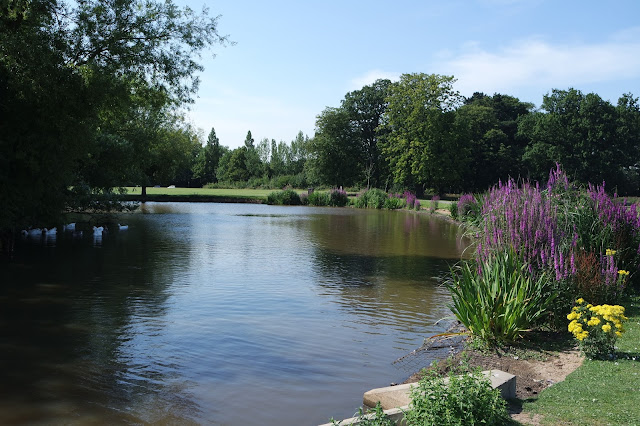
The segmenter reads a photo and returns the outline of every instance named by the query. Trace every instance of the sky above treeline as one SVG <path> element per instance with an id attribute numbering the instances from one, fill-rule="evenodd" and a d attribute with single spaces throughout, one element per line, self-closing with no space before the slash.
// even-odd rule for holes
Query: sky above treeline
<path id="1" fill-rule="evenodd" d="M 289 142 L 301 131 L 312 138 L 317 116 L 327 107 L 337 107 L 347 92 L 360 89 L 380 78 L 395 80 L 403 73 L 418 73 L 452 75 L 457 79 L 455 87 L 466 97 L 476 92 L 508 94 L 540 107 L 543 96 L 553 89 L 575 88 L 585 93 L 594 92 L 615 104 L 624 92 L 640 97 L 640 0 L 401 0 L 387 1 L 365 0 L 325 0 L 321 2 L 298 0 L 215 0 L 176 0 L 178 4 L 200 11 L 206 3 L 211 15 L 219 15 L 219 33 L 228 35 L 235 45 L 215 48 L 201 57 L 204 66 L 198 96 L 188 113 L 189 120 L 206 135 L 214 128 L 221 144 L 234 148 L 242 145 L 249 129 L 257 144 L 263 138 Z"/>

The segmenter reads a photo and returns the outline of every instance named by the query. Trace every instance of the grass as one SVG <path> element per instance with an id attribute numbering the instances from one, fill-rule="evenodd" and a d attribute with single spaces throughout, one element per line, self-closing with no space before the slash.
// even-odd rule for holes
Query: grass
<path id="1" fill-rule="evenodd" d="M 162 195 L 163 196 L 185 196 L 208 197 L 248 198 L 249 199 L 261 199 L 266 200 L 267 196 L 274 190 L 264 189 L 231 189 L 209 188 L 167 188 L 163 187 L 159 188 L 151 187 L 147 187 L 147 195 L 152 196 Z M 141 195 L 141 187 L 127 187 L 128 195 Z M 298 192 L 303 192 L 303 190 L 298 190 Z"/>
<path id="2" fill-rule="evenodd" d="M 625 324 L 626 333 L 617 341 L 617 359 L 608 361 L 586 360 L 581 367 L 572 373 L 562 382 L 554 385 L 543 391 L 537 399 L 523 402 L 523 413 L 543 415 L 542 424 L 621 425 L 640 425 L 640 296 L 621 304 L 626 307 L 626 314 L 629 319 Z"/>

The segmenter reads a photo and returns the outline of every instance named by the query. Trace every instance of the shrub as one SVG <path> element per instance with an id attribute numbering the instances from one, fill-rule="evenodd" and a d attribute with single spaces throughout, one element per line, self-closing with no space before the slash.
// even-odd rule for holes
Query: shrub
<path id="1" fill-rule="evenodd" d="M 411 402 L 408 410 L 404 415 L 406 423 L 410 425 L 468 425 L 481 424 L 496 425 L 507 424 L 509 420 L 505 402 L 501 397 L 499 389 L 493 389 L 489 380 L 479 370 L 475 370 L 471 373 L 459 374 L 449 373 L 448 384 L 434 372 L 430 372 L 421 379 L 416 386 L 411 389 Z"/>
<path id="2" fill-rule="evenodd" d="M 436 211 L 438 206 L 438 202 L 440 199 L 441 198 L 437 195 L 433 195 L 431 199 L 430 206 L 429 210 L 432 215 L 435 211 Z"/>
<path id="3" fill-rule="evenodd" d="M 319 191 L 314 191 L 313 193 L 309 194 L 308 199 L 308 204 L 314 206 L 328 206 L 330 202 L 330 197 L 328 193 Z"/>
<path id="4" fill-rule="evenodd" d="M 567 319 L 571 321 L 568 326 L 568 331 L 572 333 L 579 343 L 581 351 L 589 358 L 598 359 L 605 359 L 614 354 L 615 350 L 615 341 L 625 331 L 622 323 L 628 319 L 624 316 L 625 308 L 618 305 L 602 305 L 594 306 L 585 302 L 583 298 L 576 299 L 576 304 L 572 309 L 571 313 L 567 315 Z"/>
<path id="5" fill-rule="evenodd" d="M 280 191 L 276 191 L 269 194 L 267 198 L 267 203 L 274 205 L 300 205 L 301 203 L 300 197 L 297 192 L 291 189 Z"/>
<path id="6" fill-rule="evenodd" d="M 370 189 L 363 192 L 358 195 L 355 202 L 355 206 L 359 208 L 371 208 L 380 209 L 384 207 L 385 202 L 388 198 L 387 194 L 383 191 L 379 189 L 373 188 L 375 189 Z"/>
<path id="7" fill-rule="evenodd" d="M 406 206 L 406 202 L 404 198 L 402 198 L 402 195 L 398 194 L 389 194 L 387 198 L 385 200 L 383 206 L 384 208 L 392 210 L 405 208 L 404 207 Z"/>
<path id="8" fill-rule="evenodd" d="M 329 197 L 329 206 L 344 207 L 349 203 L 349 199 L 346 192 L 342 189 L 335 188 L 330 190 Z"/>
<path id="9" fill-rule="evenodd" d="M 480 206 L 475 197 L 471 194 L 463 194 L 459 199 L 457 205 L 457 216 L 460 220 L 473 221 L 477 220 L 480 215 Z"/>
<path id="10" fill-rule="evenodd" d="M 449 204 L 449 211 L 451 215 L 451 216 L 454 220 L 458 220 L 458 208 L 457 203 L 453 203 L 453 202 Z"/>
<path id="11" fill-rule="evenodd" d="M 452 270 L 452 280 L 447 284 L 452 294 L 452 311 L 456 317 L 473 335 L 490 344 L 515 341 L 538 322 L 555 296 L 549 289 L 549 278 L 543 271 L 534 278 L 530 270 L 530 266 L 511 248 L 503 251 L 493 253 L 481 262 L 466 261 L 459 267 L 459 271 Z"/>
<path id="12" fill-rule="evenodd" d="M 404 200 L 405 199 L 407 208 L 410 209 L 420 210 L 420 202 L 417 198 L 415 194 L 409 191 L 405 191 L 403 195 Z"/>

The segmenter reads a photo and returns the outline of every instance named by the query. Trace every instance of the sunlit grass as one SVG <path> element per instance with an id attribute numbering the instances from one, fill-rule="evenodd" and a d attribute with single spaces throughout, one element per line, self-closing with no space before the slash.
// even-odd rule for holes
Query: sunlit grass
<path id="1" fill-rule="evenodd" d="M 266 199 L 267 197 L 273 190 L 265 189 L 232 189 L 210 188 L 169 188 L 163 187 L 159 188 L 153 187 L 147 187 L 147 195 L 190 196 L 190 195 L 197 196 L 223 197 L 238 198 L 245 198 Z M 141 187 L 127 187 L 128 193 L 131 195 L 141 195 Z M 303 190 L 299 190 L 301 193 Z"/>
<path id="2" fill-rule="evenodd" d="M 567 377 L 566 380 L 551 387 L 542 392 L 537 400 L 525 401 L 523 408 L 525 413 L 535 413 L 543 416 L 542 424 L 619 425 L 640 425 L 640 296 L 621 304 L 626 308 L 629 319 L 625 324 L 626 331 L 616 344 L 618 359 L 605 361 L 586 360 L 581 367 Z"/>

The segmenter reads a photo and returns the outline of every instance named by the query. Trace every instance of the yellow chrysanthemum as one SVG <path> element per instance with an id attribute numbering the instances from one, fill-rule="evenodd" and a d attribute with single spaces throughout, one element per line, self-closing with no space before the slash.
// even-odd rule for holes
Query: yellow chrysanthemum
<path id="1" fill-rule="evenodd" d="M 617 337 L 621 337 L 622 336 L 622 332 L 618 331 L 615 332 L 615 333 Z"/>
<path id="2" fill-rule="evenodd" d="M 608 256 L 612 256 L 616 254 L 616 250 L 608 249 L 606 249 L 606 255 Z"/>
<path id="3" fill-rule="evenodd" d="M 602 330 L 606 333 L 610 332 L 612 328 L 611 325 L 607 324 L 605 324 L 602 326 Z"/>
<path id="4" fill-rule="evenodd" d="M 567 319 L 569 320 L 573 320 L 577 318 L 577 314 L 575 312 L 571 312 L 571 313 L 567 315 Z"/>
<path id="5" fill-rule="evenodd" d="M 595 326 L 599 325 L 601 321 L 600 320 L 598 317 L 591 317 L 587 324 L 589 326 Z"/>
<path id="6" fill-rule="evenodd" d="M 577 305 L 578 304 L 582 304 L 584 303 L 584 299 L 582 298 L 580 298 L 576 300 Z"/>
<path id="7" fill-rule="evenodd" d="M 618 270 L 618 274 L 622 276 L 626 276 L 629 275 L 629 272 L 625 270 Z"/>

